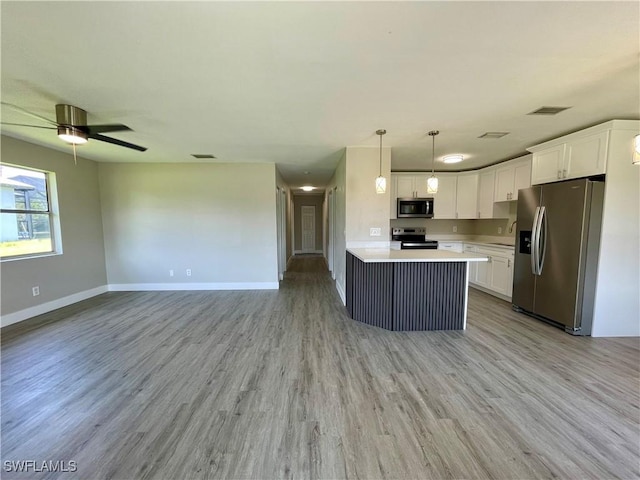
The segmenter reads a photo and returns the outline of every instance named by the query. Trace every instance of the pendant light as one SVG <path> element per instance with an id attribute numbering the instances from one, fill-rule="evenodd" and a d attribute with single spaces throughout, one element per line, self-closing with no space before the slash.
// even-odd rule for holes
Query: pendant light
<path id="1" fill-rule="evenodd" d="M 380 136 L 380 166 L 379 175 L 376 179 L 375 182 L 376 194 L 384 194 L 386 191 L 386 178 L 382 174 L 382 135 L 386 134 L 386 130 L 382 129 L 376 130 L 376 134 Z"/>
<path id="2" fill-rule="evenodd" d="M 432 172 L 431 176 L 427 180 L 427 193 L 432 194 L 436 194 L 438 190 L 438 179 L 435 175 L 434 171 L 435 165 L 435 136 L 439 134 L 439 130 L 435 130 L 428 132 L 428 135 L 432 137 Z"/>
<path id="3" fill-rule="evenodd" d="M 640 135 L 637 135 L 634 139 L 634 151 L 632 159 L 632 163 L 635 165 L 640 165 Z"/>

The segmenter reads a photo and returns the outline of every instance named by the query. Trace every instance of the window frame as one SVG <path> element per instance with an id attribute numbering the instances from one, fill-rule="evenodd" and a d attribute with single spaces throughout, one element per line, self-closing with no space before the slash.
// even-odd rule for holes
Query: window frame
<path id="1" fill-rule="evenodd" d="M 17 209 L 11 209 L 3 208 L 0 204 L 0 214 L 5 214 L 46 215 L 49 223 L 49 230 L 51 246 L 50 250 L 38 252 L 6 256 L 0 256 L 0 263 L 2 262 L 33 258 L 62 254 L 61 244 L 60 229 L 57 213 L 57 194 L 53 191 L 56 187 L 55 176 L 55 172 L 48 171 L 16 164 L 2 162 L 3 166 L 40 173 L 44 175 L 47 206 L 47 210 Z"/>

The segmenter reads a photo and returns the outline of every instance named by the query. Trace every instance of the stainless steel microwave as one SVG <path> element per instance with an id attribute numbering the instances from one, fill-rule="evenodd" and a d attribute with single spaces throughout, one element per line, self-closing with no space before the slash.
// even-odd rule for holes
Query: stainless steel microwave
<path id="1" fill-rule="evenodd" d="M 434 213 L 434 198 L 397 198 L 397 218 L 432 218 Z"/>

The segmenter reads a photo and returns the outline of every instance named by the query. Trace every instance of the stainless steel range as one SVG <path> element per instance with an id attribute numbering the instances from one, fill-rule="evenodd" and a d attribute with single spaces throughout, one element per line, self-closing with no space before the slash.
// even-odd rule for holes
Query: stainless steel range
<path id="1" fill-rule="evenodd" d="M 401 249 L 438 249 L 438 242 L 434 240 L 429 240 L 425 238 L 426 232 L 425 228 L 418 227 L 416 228 L 393 228 L 392 233 L 392 241 L 401 241 Z"/>

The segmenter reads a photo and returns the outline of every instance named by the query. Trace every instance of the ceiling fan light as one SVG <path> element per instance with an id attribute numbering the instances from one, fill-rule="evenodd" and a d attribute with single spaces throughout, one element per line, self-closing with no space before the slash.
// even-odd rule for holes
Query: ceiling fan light
<path id="1" fill-rule="evenodd" d="M 433 175 L 427 179 L 427 193 L 432 194 L 436 194 L 438 191 L 438 178 L 434 175 Z"/>
<path id="2" fill-rule="evenodd" d="M 384 194 L 386 191 L 386 178 L 382 176 L 380 176 L 376 178 L 375 183 L 376 193 L 379 194 Z"/>
<path id="3" fill-rule="evenodd" d="M 462 162 L 464 158 L 462 154 L 453 154 L 443 157 L 443 162 L 449 164 L 457 163 Z"/>
<path id="4" fill-rule="evenodd" d="M 78 145 L 82 144 L 86 144 L 88 141 L 86 133 L 72 127 L 62 126 L 58 126 L 58 134 L 59 138 L 66 142 L 70 144 Z"/>

